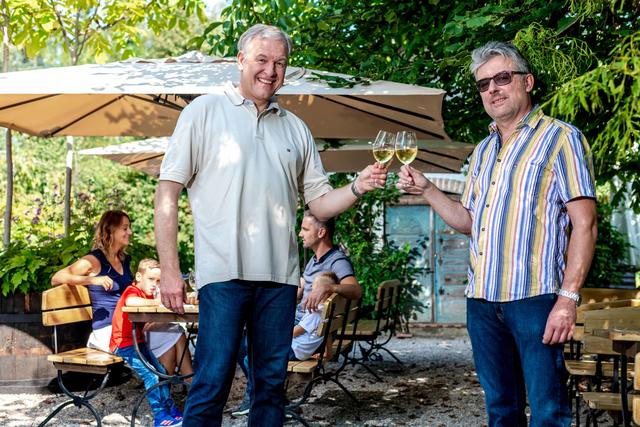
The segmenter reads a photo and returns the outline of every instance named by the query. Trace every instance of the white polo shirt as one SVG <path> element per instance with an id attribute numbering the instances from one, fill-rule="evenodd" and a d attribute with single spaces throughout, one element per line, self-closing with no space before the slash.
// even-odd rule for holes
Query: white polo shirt
<path id="1" fill-rule="evenodd" d="M 159 179 L 177 182 L 187 187 L 194 223 L 196 281 L 198 289 L 209 283 L 237 279 L 255 281 L 268 281 L 298 286 L 300 278 L 296 234 L 296 210 L 300 193 L 306 204 L 331 190 L 312 136 L 306 125 L 292 113 L 282 108 L 274 100 L 258 117 L 255 105 L 242 97 L 235 87 L 230 83 L 210 94 L 198 97 L 184 109 L 180 116 L 162 163 Z"/>

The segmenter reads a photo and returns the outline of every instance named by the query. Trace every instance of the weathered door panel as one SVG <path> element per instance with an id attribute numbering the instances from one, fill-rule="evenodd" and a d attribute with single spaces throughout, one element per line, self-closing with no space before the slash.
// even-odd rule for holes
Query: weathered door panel
<path id="1" fill-rule="evenodd" d="M 434 215 L 434 270 L 435 318 L 437 323 L 466 323 L 466 303 L 464 292 L 468 280 L 467 273 L 469 254 L 468 239 L 465 235 L 458 233 L 446 225 L 440 216 Z"/>
<path id="2" fill-rule="evenodd" d="M 422 245 L 421 253 L 415 262 L 415 266 L 421 269 L 421 273 L 415 279 L 422 285 L 422 290 L 418 298 L 425 306 L 423 313 L 417 313 L 417 322 L 433 322 L 433 290 L 432 246 L 431 242 L 432 238 L 432 212 L 430 206 L 420 205 L 399 205 L 386 207 L 385 224 L 385 232 L 388 241 L 398 246 L 409 244 L 413 248 Z"/>

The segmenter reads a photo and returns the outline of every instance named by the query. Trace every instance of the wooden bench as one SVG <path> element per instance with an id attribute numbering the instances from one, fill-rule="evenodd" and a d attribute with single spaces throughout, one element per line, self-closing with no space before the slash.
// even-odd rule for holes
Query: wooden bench
<path id="1" fill-rule="evenodd" d="M 622 412 L 623 408 L 622 401 L 622 395 L 618 392 L 583 392 L 582 396 L 590 411 L 590 415 L 593 419 L 597 416 L 598 412 L 608 412 L 618 414 Z M 632 410 L 633 421 L 636 425 L 640 425 L 640 394 L 627 395 L 629 405 Z M 632 371 L 634 390 L 637 392 L 640 388 L 640 357 L 636 354 L 635 363 L 629 365 L 629 370 Z M 597 425 L 595 418 L 592 424 Z"/>
<path id="2" fill-rule="evenodd" d="M 602 325 L 592 323 L 586 332 L 584 323 L 587 313 L 615 308 L 640 306 L 640 300 L 622 299 L 636 294 L 625 291 L 621 293 L 615 293 L 620 290 L 606 289 L 583 289 L 581 293 L 582 298 L 590 303 L 579 305 L 577 315 L 573 338 L 565 347 L 565 366 L 569 374 L 568 390 L 570 404 L 575 407 L 575 414 L 576 424 L 579 425 L 580 419 L 581 386 L 589 392 L 600 392 L 603 380 L 611 379 L 614 386 L 618 383 L 620 369 L 617 358 L 618 354 L 612 351 L 611 341 L 592 335 L 593 327 Z M 614 357 L 613 362 L 607 360 Z"/>
<path id="3" fill-rule="evenodd" d="M 640 306 L 640 299 L 624 299 L 627 297 L 635 297 L 638 292 L 628 290 L 606 289 L 587 289 L 581 290 L 581 295 L 583 299 L 591 302 L 582 304 L 577 308 L 576 325 L 574 331 L 574 335 L 571 341 L 565 345 L 565 353 L 571 359 L 580 359 L 581 343 L 583 341 L 584 327 L 584 321 L 585 313 L 592 311 L 612 308 L 631 307 L 636 307 Z"/>
<path id="4" fill-rule="evenodd" d="M 319 383 L 333 382 L 340 388 L 357 404 L 357 399 L 339 380 L 340 375 L 347 365 L 347 355 L 350 350 L 351 343 L 341 337 L 351 328 L 355 330 L 357 323 L 358 305 L 334 292 L 323 304 L 322 320 L 316 333 L 323 338 L 321 348 L 325 349 L 329 347 L 332 351 L 331 355 L 327 358 L 324 351 L 320 352 L 319 358 L 302 361 L 289 361 L 288 366 L 288 374 L 287 387 L 290 383 L 305 381 L 307 382 L 301 398 L 286 407 L 286 412 L 306 427 L 310 425 L 296 410 L 307 401 L 314 386 Z M 337 369 L 329 370 L 326 365 L 333 358 L 338 361 L 340 356 L 344 358 Z"/>
<path id="5" fill-rule="evenodd" d="M 344 339 L 358 343 L 360 354 L 359 358 L 354 354 L 349 357 L 349 364 L 362 366 L 374 376 L 379 381 L 383 381 L 365 362 L 373 360 L 382 360 L 381 350 L 385 352 L 401 364 L 400 359 L 387 349 L 386 345 L 395 334 L 399 311 L 400 294 L 402 289 L 399 280 L 389 280 L 381 283 L 378 288 L 374 308 L 374 319 L 366 320 L 358 319 L 356 331 L 340 336 Z M 385 334 L 386 338 L 380 339 Z"/>
<path id="6" fill-rule="evenodd" d="M 54 354 L 48 355 L 48 360 L 52 362 L 57 371 L 57 379 L 61 390 L 72 399 L 64 402 L 54 409 L 39 426 L 44 426 L 63 408 L 72 404 L 78 407 L 84 406 L 90 410 L 97 422 L 97 426 L 101 426 L 101 418 L 97 411 L 90 401 L 101 392 L 106 384 L 112 368 L 123 364 L 123 359 L 115 355 L 91 348 L 79 348 L 58 353 L 57 326 L 77 322 L 88 321 L 92 320 L 92 310 L 88 290 L 83 286 L 77 286 L 61 285 L 48 290 L 43 293 L 42 304 L 42 321 L 44 326 L 53 326 L 53 338 Z M 103 375 L 101 385 L 92 392 L 79 395 L 72 393 L 63 383 L 62 371 L 69 371 Z"/>
<path id="7" fill-rule="evenodd" d="M 627 376 L 623 377 L 619 369 L 621 354 L 614 345 L 612 340 L 609 336 L 609 331 L 621 328 L 635 330 L 640 329 L 640 308 L 633 299 L 622 302 L 613 301 L 613 306 L 603 307 L 599 309 L 588 310 L 584 312 L 584 348 L 585 352 L 597 355 L 596 390 L 581 393 L 583 399 L 587 405 L 589 412 L 587 423 L 592 422 L 596 425 L 598 416 L 604 411 L 622 414 L 623 408 L 621 394 L 622 389 L 626 389 L 627 377 L 637 376 L 639 367 L 637 363 L 626 366 Z M 600 379 L 607 377 L 605 370 L 607 363 L 611 363 L 612 392 L 603 392 L 600 388 Z M 614 362 L 603 362 L 607 358 L 611 358 Z M 626 357 L 622 362 L 624 367 L 626 363 Z M 628 403 L 633 404 L 631 397 Z"/>

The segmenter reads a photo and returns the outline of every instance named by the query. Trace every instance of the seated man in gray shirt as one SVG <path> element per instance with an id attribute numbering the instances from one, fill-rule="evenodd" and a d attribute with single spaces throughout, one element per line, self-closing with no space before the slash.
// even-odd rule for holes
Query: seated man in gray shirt
<path id="1" fill-rule="evenodd" d="M 304 216 L 299 234 L 304 247 L 313 251 L 314 255 L 308 262 L 301 278 L 301 286 L 298 292 L 299 303 L 296 312 L 296 324 L 307 310 L 315 311 L 321 301 L 334 292 L 354 301 L 361 297 L 362 290 L 355 276 L 352 265 L 346 254 L 339 248 L 333 244 L 333 235 L 335 227 L 335 220 L 320 221 L 307 211 Z M 339 283 L 330 285 L 319 286 L 312 290 L 312 283 L 318 273 L 333 272 L 338 277 Z"/>
<path id="2" fill-rule="evenodd" d="M 352 264 L 346 254 L 337 246 L 333 242 L 333 235 L 335 227 L 335 220 L 320 221 L 307 210 L 303 218 L 299 235 L 302 240 L 303 247 L 313 251 L 314 255 L 308 262 L 300 279 L 300 287 L 298 291 L 298 304 L 296 309 L 295 324 L 297 325 L 307 311 L 314 311 L 318 309 L 318 305 L 334 292 L 352 300 L 360 300 L 362 289 L 355 276 Z M 238 416 L 248 414 L 250 406 L 250 397 L 252 386 L 248 372 L 247 350 L 244 341 L 239 352 L 238 362 L 247 378 L 247 387 L 242 401 L 239 407 L 233 411 L 231 415 Z M 316 276 L 324 272 L 333 272 L 340 282 L 335 284 L 321 283 L 312 290 L 312 284 Z"/>

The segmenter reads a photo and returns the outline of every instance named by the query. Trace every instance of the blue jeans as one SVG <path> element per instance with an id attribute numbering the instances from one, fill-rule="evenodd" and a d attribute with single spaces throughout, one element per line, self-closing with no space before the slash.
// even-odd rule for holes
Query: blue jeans
<path id="1" fill-rule="evenodd" d="M 527 426 L 527 421 L 525 413 L 526 399 L 528 395 L 531 412 L 531 426 L 570 426 L 572 418 L 566 388 L 567 374 L 564 365 L 563 344 L 545 345 L 542 341 L 547 318 L 557 298 L 554 293 L 506 303 L 492 302 L 481 299 L 467 298 L 467 326 L 473 350 L 474 361 L 480 382 L 484 390 L 490 427 L 507 426 Z"/>
<path id="2" fill-rule="evenodd" d="M 254 386 L 251 397 L 251 407 L 248 426 L 282 426 L 284 422 L 284 393 L 289 349 L 291 344 L 297 287 L 283 284 L 234 280 L 226 282 L 210 283 L 199 290 L 200 306 L 199 333 L 194 362 L 195 374 L 186 405 L 183 426 L 221 426 L 223 409 L 228 397 L 235 370 L 235 365 L 245 325 L 247 329 L 249 376 Z"/>
<path id="3" fill-rule="evenodd" d="M 253 392 L 253 385 L 250 380 L 248 354 L 248 347 L 246 329 L 245 329 L 238 354 L 237 361 L 238 364 L 241 368 L 247 380 L 247 384 L 243 398 L 243 402 L 250 401 L 250 397 Z"/>
<path id="4" fill-rule="evenodd" d="M 115 354 L 123 358 L 126 363 L 140 378 L 143 382 L 146 390 L 149 390 L 153 386 L 159 382 L 158 376 L 149 370 L 144 364 L 136 352 L 133 345 L 116 349 Z M 170 396 L 170 392 L 168 384 L 156 388 L 147 394 L 148 404 L 156 417 L 160 411 L 168 411 L 174 404 Z M 167 373 L 162 366 L 144 343 L 139 343 L 140 351 L 145 359 L 151 363 L 159 373 Z"/>
<path id="5" fill-rule="evenodd" d="M 249 374 L 248 347 L 246 329 L 241 342 L 241 343 L 237 359 L 237 362 L 244 374 L 247 381 L 245 392 L 243 396 L 243 402 L 250 401 L 250 398 L 253 391 L 253 384 L 251 380 L 251 376 Z M 290 350 L 288 357 L 288 361 L 296 361 L 299 359 L 296 358 L 292 348 Z M 298 325 L 298 322 L 294 320 L 294 325 Z"/>

